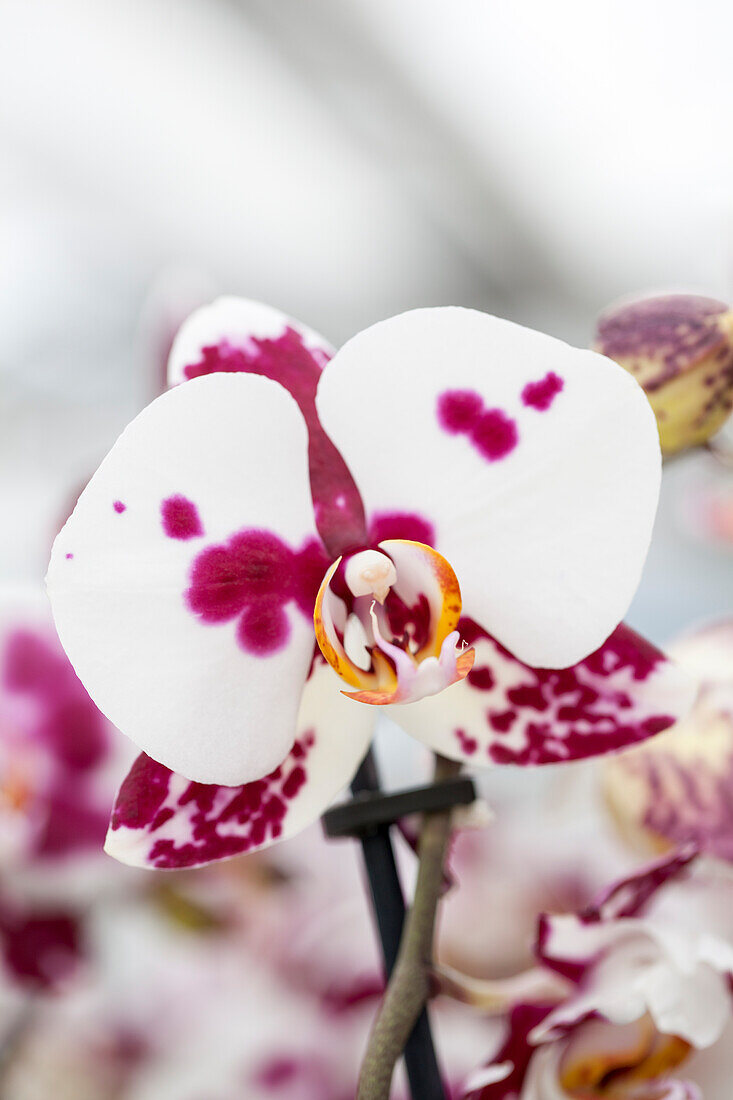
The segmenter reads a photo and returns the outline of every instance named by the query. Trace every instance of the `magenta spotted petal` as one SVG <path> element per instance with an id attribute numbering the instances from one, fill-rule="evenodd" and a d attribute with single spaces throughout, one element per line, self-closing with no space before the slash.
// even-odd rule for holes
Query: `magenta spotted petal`
<path id="1" fill-rule="evenodd" d="M 477 651 L 474 665 L 466 680 L 433 697 L 394 712 L 394 720 L 442 755 L 479 765 L 496 764 L 534 765 L 567 762 L 624 749 L 671 726 L 691 705 L 696 688 L 690 678 L 653 646 L 625 625 L 620 626 L 599 650 L 572 668 L 562 670 L 534 669 L 520 662 L 471 619 L 459 623 L 460 635 Z"/>
<path id="2" fill-rule="evenodd" d="M 284 761 L 268 775 L 242 786 L 230 787 L 193 783 L 142 754 L 136 761 L 118 792 L 105 849 L 122 862 L 141 867 L 172 869 L 195 867 L 254 851 L 299 832 L 322 814 L 339 790 L 349 782 L 368 748 L 373 728 L 373 711 L 365 706 L 357 710 L 336 690 L 335 675 L 321 659 L 316 661 L 303 695 L 295 743 Z"/>
<path id="3" fill-rule="evenodd" d="M 100 709 L 143 750 L 169 768 L 200 782 L 242 783 L 265 775 L 282 761 L 293 744 L 298 706 L 314 650 L 312 607 L 303 589 L 312 573 L 312 544 L 316 537 L 307 468 L 307 430 L 296 404 L 280 385 L 262 377 L 217 374 L 188 383 L 162 395 L 127 428 L 88 485 L 55 545 L 47 580 L 58 631 L 69 656 Z M 128 503 L 124 513 L 117 513 L 109 503 L 119 496 Z"/>

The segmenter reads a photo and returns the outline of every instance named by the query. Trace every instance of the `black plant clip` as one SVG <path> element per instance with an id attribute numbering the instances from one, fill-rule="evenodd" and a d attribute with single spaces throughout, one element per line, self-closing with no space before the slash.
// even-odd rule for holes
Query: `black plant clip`
<path id="1" fill-rule="evenodd" d="M 387 793 L 377 790 L 363 790 L 356 794 L 348 801 L 334 806 L 323 815 L 322 822 L 325 835 L 330 839 L 345 837 L 363 838 L 379 831 L 383 827 L 393 825 L 399 820 L 413 814 L 439 812 L 459 806 L 471 805 L 477 798 L 474 781 L 468 777 L 459 777 L 454 779 L 393 793 Z"/>

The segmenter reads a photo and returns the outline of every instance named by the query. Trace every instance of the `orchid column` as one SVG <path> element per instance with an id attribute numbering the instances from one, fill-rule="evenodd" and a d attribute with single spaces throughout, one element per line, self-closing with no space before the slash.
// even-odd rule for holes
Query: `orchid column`
<path id="1" fill-rule="evenodd" d="M 638 582 L 651 533 L 660 477 L 660 452 L 654 416 L 637 382 L 610 360 L 482 313 L 454 308 L 419 310 L 374 325 L 335 354 L 314 332 L 258 304 L 224 298 L 190 317 L 173 343 L 169 390 L 131 423 L 99 468 L 55 544 L 48 579 L 59 634 L 73 664 L 99 708 L 144 750 L 119 790 L 107 850 L 125 862 L 157 868 L 189 867 L 251 851 L 292 835 L 316 819 L 354 775 L 369 746 L 379 708 L 435 752 L 451 760 L 485 765 L 565 762 L 628 746 L 668 727 L 691 702 L 688 684 L 653 648 L 620 623 Z"/>

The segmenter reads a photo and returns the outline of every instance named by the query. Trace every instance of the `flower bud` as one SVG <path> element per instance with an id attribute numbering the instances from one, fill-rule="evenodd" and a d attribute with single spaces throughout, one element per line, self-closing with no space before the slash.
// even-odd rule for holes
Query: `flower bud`
<path id="1" fill-rule="evenodd" d="M 693 295 L 669 295 L 639 300 L 610 309 L 599 320 L 595 343 L 596 350 L 614 360 L 635 377 L 646 393 L 656 415 L 663 454 L 668 455 L 705 442 L 722 426 L 733 406 L 733 311 L 721 302 Z"/>

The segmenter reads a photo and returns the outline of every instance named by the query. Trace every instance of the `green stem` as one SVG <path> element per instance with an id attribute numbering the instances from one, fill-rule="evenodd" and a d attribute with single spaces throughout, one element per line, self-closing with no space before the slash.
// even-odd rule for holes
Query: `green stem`
<path id="1" fill-rule="evenodd" d="M 361 1069 L 356 1100 L 388 1100 L 394 1069 L 415 1024 L 430 995 L 433 940 L 437 906 L 443 889 L 443 867 L 451 833 L 451 810 L 424 815 L 418 846 L 419 868 L 412 907 L 407 916 L 396 963 L 383 1000 L 373 1026 Z M 436 756 L 434 781 L 439 782 L 453 777 L 460 769 L 460 764 Z"/>

